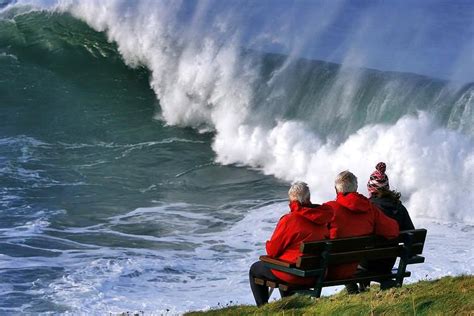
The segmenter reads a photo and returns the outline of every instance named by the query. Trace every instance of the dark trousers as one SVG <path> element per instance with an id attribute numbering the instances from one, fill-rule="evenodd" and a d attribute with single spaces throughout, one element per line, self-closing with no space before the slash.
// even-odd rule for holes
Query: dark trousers
<path id="1" fill-rule="evenodd" d="M 268 286 L 255 284 L 254 278 L 259 278 L 279 283 L 280 282 L 286 283 L 279 279 L 272 273 L 270 268 L 266 267 L 262 261 L 253 263 L 249 271 L 249 276 L 250 286 L 257 306 L 261 306 L 268 303 L 269 297 L 269 290 Z M 280 291 L 281 297 L 287 297 L 295 293 L 291 291 Z"/>

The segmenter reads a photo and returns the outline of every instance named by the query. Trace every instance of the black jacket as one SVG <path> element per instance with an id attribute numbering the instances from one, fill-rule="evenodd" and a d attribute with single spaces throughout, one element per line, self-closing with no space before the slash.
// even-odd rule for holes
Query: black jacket
<path id="1" fill-rule="evenodd" d="M 414 226 L 409 215 L 407 210 L 400 201 L 387 196 L 388 197 L 371 197 L 370 201 L 376 205 L 384 214 L 398 222 L 400 231 L 414 229 Z M 385 259 L 380 259 L 368 261 L 362 261 L 360 264 L 361 267 L 367 270 L 379 273 L 390 273 L 391 270 L 397 258 L 383 258 Z"/>
<path id="2" fill-rule="evenodd" d="M 410 230 L 415 228 L 410 217 L 407 210 L 400 201 L 395 200 L 389 197 L 371 197 L 369 200 L 382 210 L 384 214 L 398 222 L 400 231 L 405 230 Z"/>

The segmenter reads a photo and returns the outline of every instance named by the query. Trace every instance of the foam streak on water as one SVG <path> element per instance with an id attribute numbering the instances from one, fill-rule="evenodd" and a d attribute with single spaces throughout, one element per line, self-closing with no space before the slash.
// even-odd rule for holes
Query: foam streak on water
<path id="1" fill-rule="evenodd" d="M 158 243 L 173 243 L 191 245 L 192 249 L 163 249 L 159 250 L 138 248 L 106 247 L 92 247 L 85 245 L 78 245 L 76 250 L 55 250 L 59 253 L 52 257 L 34 258 L 9 258 L 7 267 L 11 271 L 33 269 L 61 269 L 61 277 L 53 281 L 46 287 L 38 285 L 41 295 L 60 305 L 65 302 L 77 311 L 98 313 L 105 312 L 121 312 L 125 310 L 164 312 L 168 310 L 175 312 L 213 307 L 230 302 L 252 304 L 252 298 L 248 288 L 247 273 L 248 267 L 262 252 L 264 247 L 263 242 L 271 233 L 275 222 L 285 211 L 287 203 L 277 203 L 251 209 L 247 216 L 224 231 L 209 233 L 199 233 L 199 218 L 192 220 L 190 233 L 156 238 L 152 241 Z M 447 223 L 436 223 L 431 220 L 417 218 L 414 224 L 419 227 L 426 227 L 429 233 L 425 249 L 426 263 L 409 267 L 413 274 L 407 282 L 463 273 L 474 273 L 473 263 L 474 255 L 469 243 L 474 231 L 473 226 Z M 62 231 L 63 234 L 99 234 L 103 236 L 116 233 L 114 229 L 118 219 L 114 218 L 105 226 Z M 140 216 L 147 220 L 157 220 L 156 216 L 163 213 L 161 208 L 136 209 L 118 220 Z M 440 243 L 444 248 L 444 258 L 437 258 Z M 340 288 L 326 288 L 323 294 L 332 294 Z M 149 241 L 148 237 L 134 235 L 133 239 Z M 37 294 L 34 286 L 27 291 L 31 294 Z M 210 214 L 207 220 L 214 220 Z M 43 230 L 50 231 L 46 226 Z M 37 282 L 42 282 L 40 277 Z M 195 294 L 200 293 L 199 298 Z"/>

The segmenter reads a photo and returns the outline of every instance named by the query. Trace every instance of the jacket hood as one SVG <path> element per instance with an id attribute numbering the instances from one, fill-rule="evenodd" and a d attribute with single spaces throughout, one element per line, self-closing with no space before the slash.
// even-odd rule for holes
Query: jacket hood
<path id="1" fill-rule="evenodd" d="M 364 196 L 356 192 L 351 192 L 349 193 L 338 193 L 336 199 L 337 203 L 343 206 L 351 211 L 359 213 L 364 213 L 369 211 L 373 207 L 369 200 Z"/>
<path id="2" fill-rule="evenodd" d="M 322 225 L 326 224 L 330 222 L 333 216 L 333 212 L 332 208 L 328 205 L 324 205 L 312 204 L 303 205 L 297 201 L 293 201 L 289 203 L 291 213 L 295 213 L 304 217 L 310 221 L 316 223 L 314 224 Z"/>

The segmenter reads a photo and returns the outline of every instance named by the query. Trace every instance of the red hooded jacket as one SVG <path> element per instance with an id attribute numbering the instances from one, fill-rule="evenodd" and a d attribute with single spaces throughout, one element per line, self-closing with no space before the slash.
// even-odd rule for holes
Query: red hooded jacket
<path id="1" fill-rule="evenodd" d="M 292 201 L 289 206 L 291 211 L 280 219 L 270 240 L 266 241 L 266 249 L 268 256 L 289 262 L 295 263 L 298 256 L 300 256 L 300 243 L 305 242 L 321 240 L 329 237 L 328 224 L 333 216 L 333 212 L 330 206 L 324 205 L 302 205 L 296 201 Z M 276 270 L 272 270 L 273 274 L 280 279 L 291 284 L 305 285 L 309 285 L 314 282 L 314 278 L 305 278 L 292 275 Z"/>
<path id="2" fill-rule="evenodd" d="M 334 212 L 334 216 L 330 224 L 330 239 L 360 236 L 374 234 L 390 239 L 398 237 L 399 233 L 398 223 L 387 216 L 381 211 L 364 196 L 356 192 L 346 193 L 338 193 L 336 201 L 332 201 L 322 204 L 331 206 Z M 357 268 L 358 262 L 345 264 L 329 268 L 327 279 L 340 279 L 349 278 L 353 275 Z"/>

